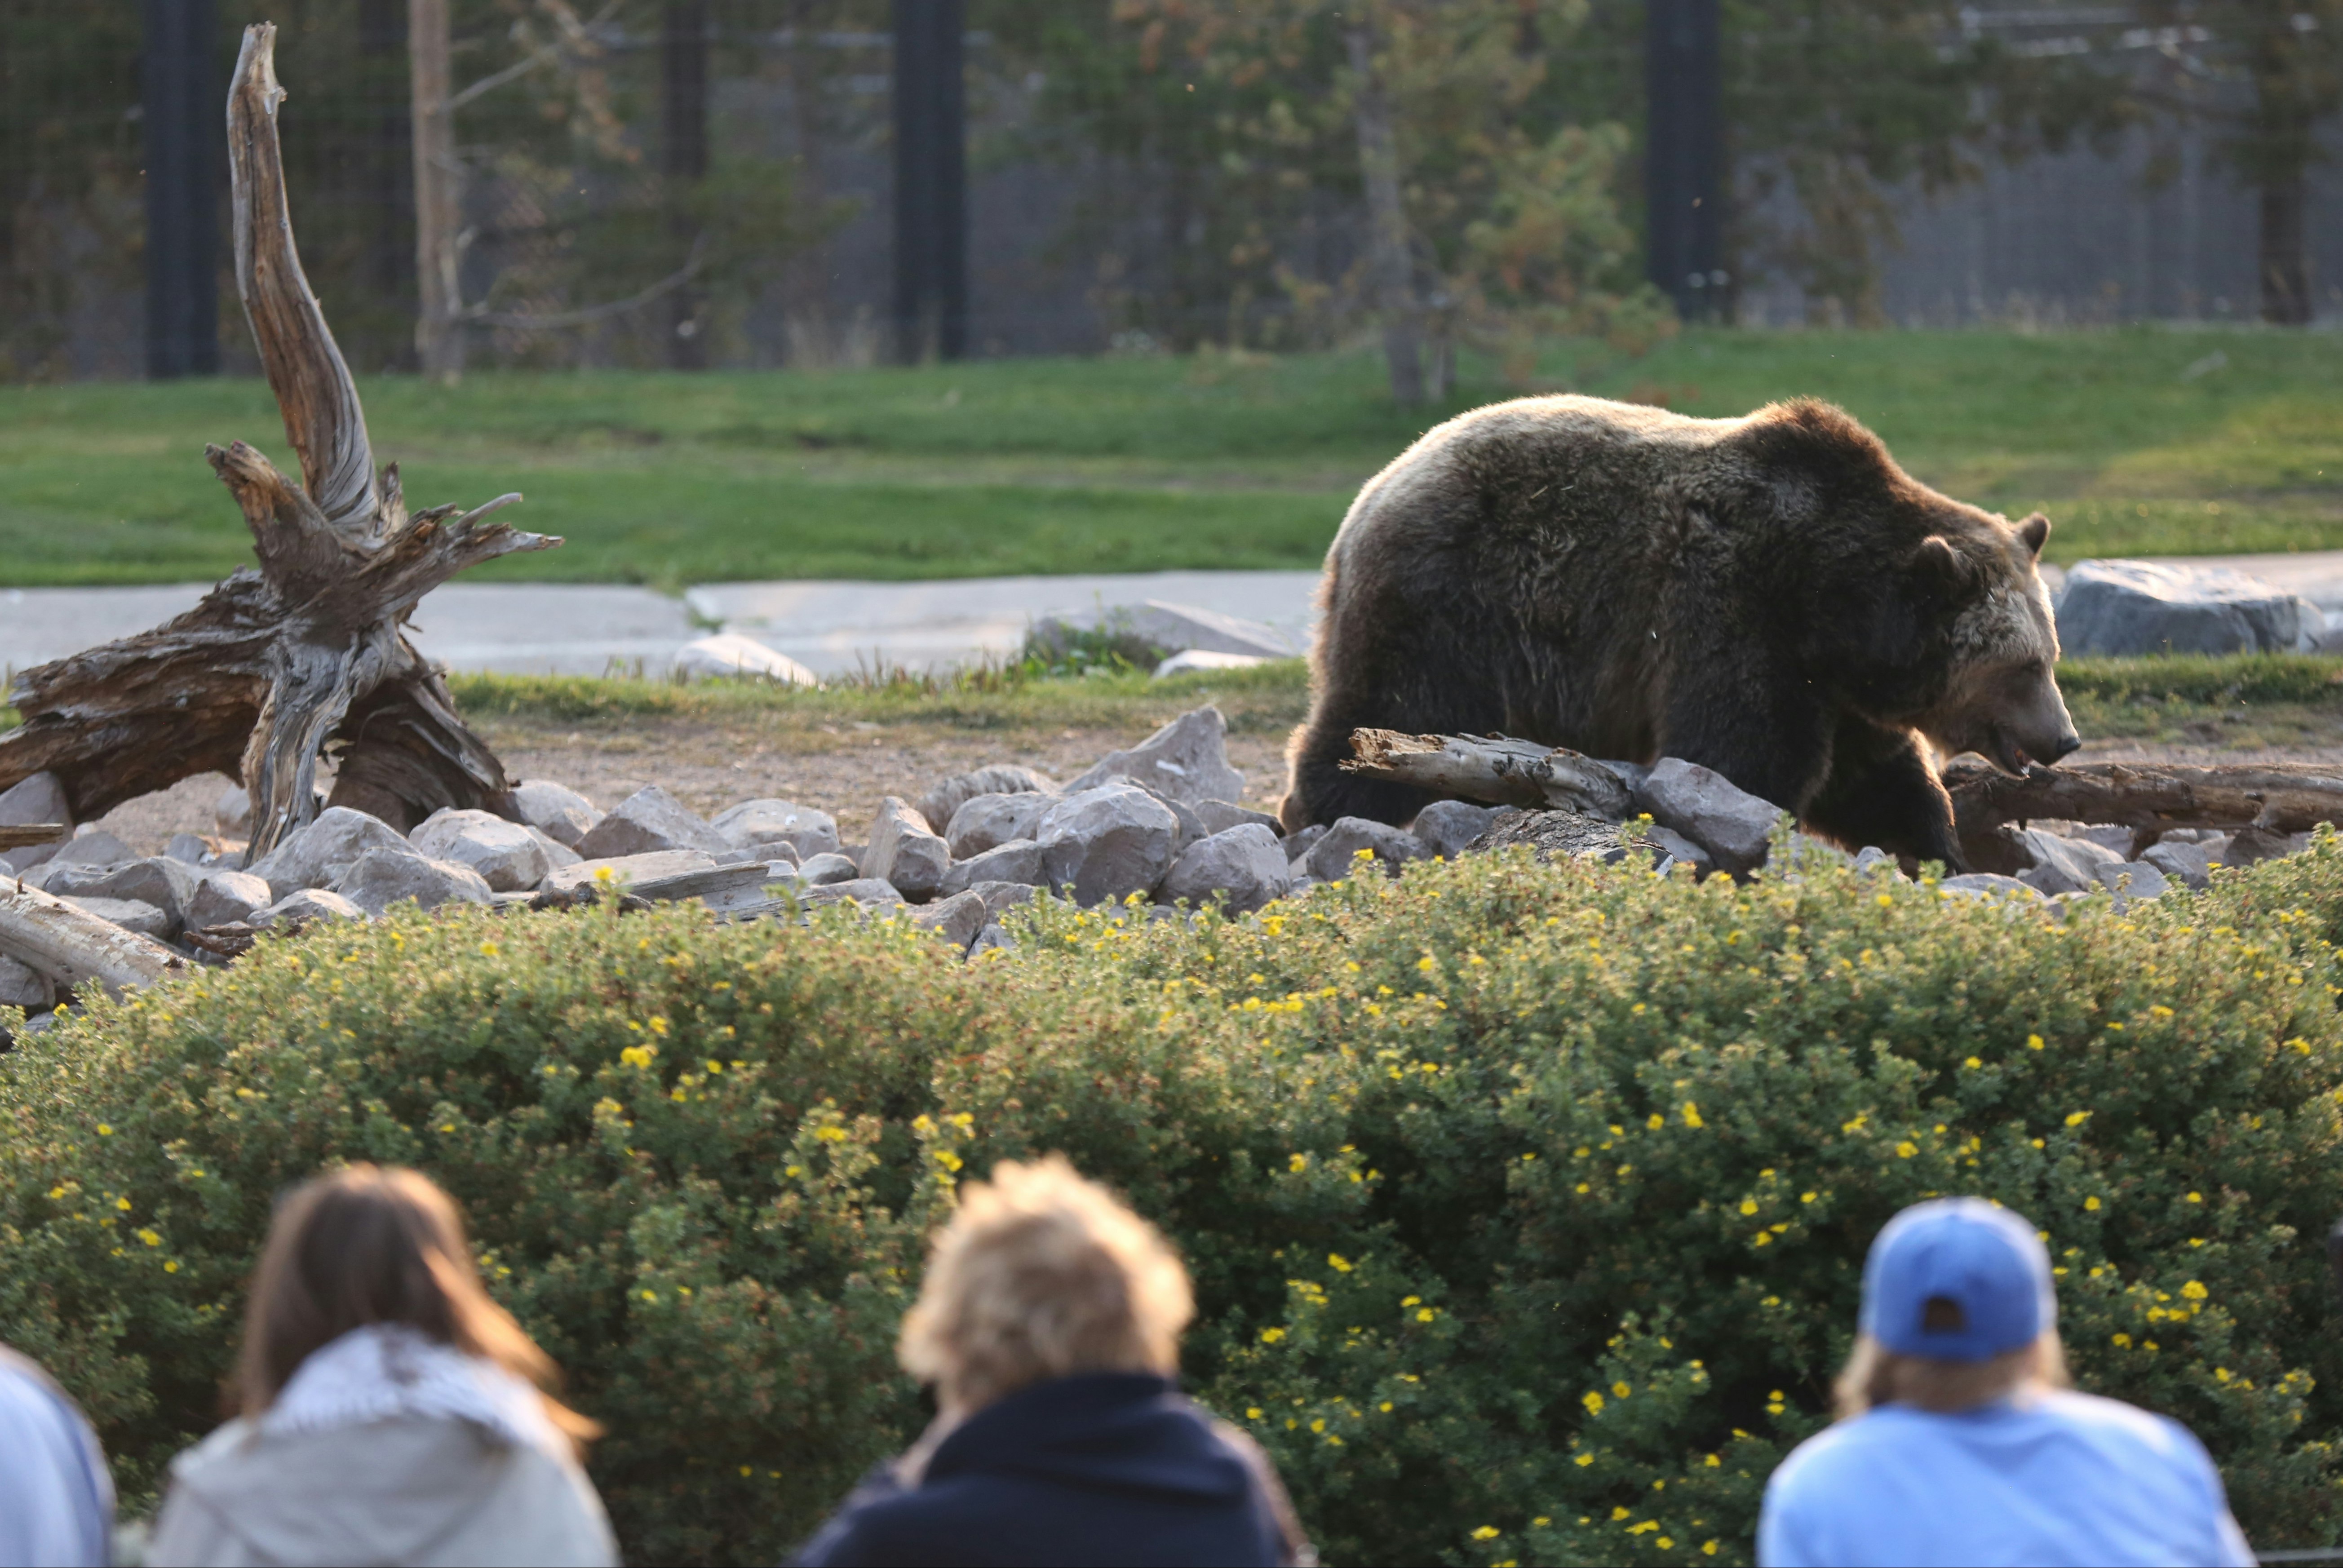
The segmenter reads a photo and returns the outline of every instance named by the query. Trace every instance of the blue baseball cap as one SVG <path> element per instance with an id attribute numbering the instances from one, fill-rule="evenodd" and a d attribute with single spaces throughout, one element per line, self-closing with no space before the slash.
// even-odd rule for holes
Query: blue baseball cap
<path id="1" fill-rule="evenodd" d="M 1974 1197 L 1929 1201 L 1904 1210 L 1880 1231 L 1870 1250 L 1865 1271 L 1860 1329 L 1891 1352 L 1945 1361 L 1979 1362 L 2021 1348 L 2055 1325 L 2057 1312 L 2049 1260 L 2038 1234 L 2026 1221 L 2006 1210 Z"/>

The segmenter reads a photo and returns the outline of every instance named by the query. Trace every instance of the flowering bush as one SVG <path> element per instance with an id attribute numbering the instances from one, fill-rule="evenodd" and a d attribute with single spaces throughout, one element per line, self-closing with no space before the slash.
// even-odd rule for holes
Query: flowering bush
<path id="1" fill-rule="evenodd" d="M 591 1462 L 632 1559 L 771 1561 L 924 1417 L 891 1352 L 928 1232 L 961 1180 L 999 1160 L 1060 1149 L 1168 1228 L 1195 1272 L 1201 1315 L 1186 1348 L 1191 1386 L 1270 1448 L 1330 1560 L 1745 1562 L 1765 1475 L 1824 1415 L 1852 1331 L 1864 1249 L 1895 1209 L 1934 1192 L 1976 1192 L 2009 1202 L 2048 1233 L 2077 1382 L 2182 1418 L 2213 1448 L 2249 1534 L 2272 1546 L 2334 1540 L 2342 1367 L 2319 1238 L 2342 1202 L 2342 845 L 2218 878 L 2211 893 L 2115 911 L 2100 900 L 2056 920 L 1835 870 L 1747 887 L 1498 856 L 1345 883 L 1252 919 L 1170 922 L 1041 904 L 1018 952 L 967 964 L 906 926 L 827 911 L 810 926 L 715 927 L 696 910 L 407 917 L 266 942 L 235 968 L 89 1011 L 0 1059 L 0 1336 L 53 1366 L 97 1420 L 132 1497 L 149 1497 L 170 1454 L 216 1420 L 243 1291 L 276 1192 L 337 1159 L 418 1164 L 466 1204 L 491 1286 L 568 1371 L 572 1402 L 609 1426 Z"/>

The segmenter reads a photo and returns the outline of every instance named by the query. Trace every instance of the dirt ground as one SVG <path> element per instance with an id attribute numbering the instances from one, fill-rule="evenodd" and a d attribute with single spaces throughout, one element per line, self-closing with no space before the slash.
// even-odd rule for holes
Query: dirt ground
<path id="1" fill-rule="evenodd" d="M 578 789 L 604 809 L 656 782 L 703 816 L 757 797 L 786 799 L 832 813 L 846 841 L 860 841 L 881 798 L 889 792 L 914 799 L 944 777 L 991 763 L 1020 762 L 1061 781 L 1078 776 L 1104 754 L 1143 739 L 1151 725 L 1129 729 L 967 729 L 940 725 L 841 725 L 794 729 L 676 720 L 570 729 L 530 721 L 486 720 L 478 726 L 516 778 L 553 779 Z M 177 832 L 212 833 L 215 804 L 230 781 L 221 775 L 206 775 L 119 807 L 101 822 L 140 853 L 156 852 Z M 2075 760 L 2243 764 L 2260 761 L 2343 763 L 2343 734 L 2330 744 L 2281 749 L 2225 749 L 2218 746 L 2112 739 L 2088 741 Z M 1246 778 L 1245 804 L 1268 809 L 1283 789 L 1282 735 L 1237 732 L 1228 737 L 1228 758 Z"/>
<path id="2" fill-rule="evenodd" d="M 654 782 L 704 816 L 752 798 L 781 798 L 830 812 L 847 842 L 861 841 L 882 797 L 890 793 L 915 799 L 941 778 L 992 763 L 1021 763 L 1061 781 L 1080 775 L 1105 754 L 1143 740 L 1151 725 L 1130 730 L 965 730 L 938 725 L 856 726 L 785 732 L 701 723 L 656 723 L 584 729 L 488 720 L 478 726 L 515 778 L 552 779 L 578 790 L 605 809 Z M 212 834 L 216 803 L 232 782 L 223 775 L 208 774 L 116 808 L 100 823 L 140 853 L 158 852 L 176 833 Z M 1236 732 L 1228 738 L 1228 759 L 1246 777 L 1245 804 L 1264 808 L 1283 791 L 1282 737 Z"/>

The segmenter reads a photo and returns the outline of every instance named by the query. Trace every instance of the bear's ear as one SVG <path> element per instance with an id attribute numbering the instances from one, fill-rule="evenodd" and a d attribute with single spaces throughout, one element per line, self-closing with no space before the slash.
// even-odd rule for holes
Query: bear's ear
<path id="1" fill-rule="evenodd" d="M 1922 541 L 1914 558 L 1914 575 L 1920 583 L 1934 589 L 1942 598 L 1963 598 L 1977 579 L 1976 566 L 1942 535 L 1930 535 Z"/>
<path id="2" fill-rule="evenodd" d="M 2016 530 L 2019 538 L 2024 542 L 2034 556 L 2038 558 L 2051 529 L 2050 522 L 2043 513 L 2036 512 L 2018 524 Z"/>

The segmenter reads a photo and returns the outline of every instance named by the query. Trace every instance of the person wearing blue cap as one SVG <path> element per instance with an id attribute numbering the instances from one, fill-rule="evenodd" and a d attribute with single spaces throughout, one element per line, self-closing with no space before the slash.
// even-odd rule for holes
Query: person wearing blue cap
<path id="1" fill-rule="evenodd" d="M 2180 1424 L 2127 1404 L 2067 1390 L 2049 1258 L 2036 1230 L 2005 1209 L 1974 1198 L 1916 1204 L 1895 1217 L 1875 1241 L 1866 1263 L 1856 1347 L 1836 1386 L 1841 1421 L 1799 1446 L 1769 1479 L 1761 1515 L 1756 1558 L 1768 1568 L 1867 1564 L 2249 1564 L 2256 1561 L 2228 1510 L 2221 1481 L 2203 1446 Z"/>

